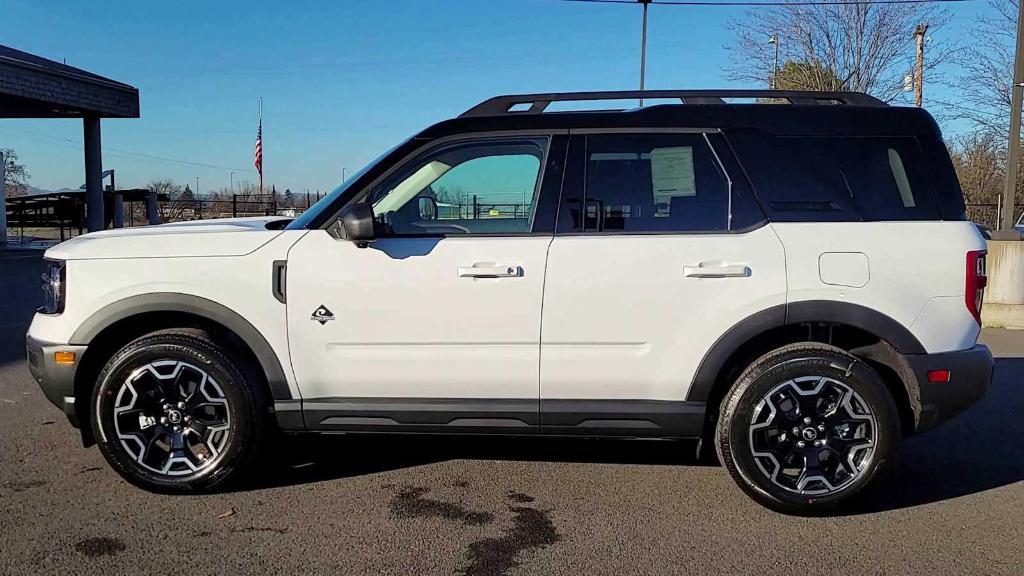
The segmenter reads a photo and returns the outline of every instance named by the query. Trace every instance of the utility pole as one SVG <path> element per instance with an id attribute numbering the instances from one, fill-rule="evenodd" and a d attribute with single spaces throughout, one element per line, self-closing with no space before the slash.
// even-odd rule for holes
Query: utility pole
<path id="1" fill-rule="evenodd" d="M 234 171 L 230 171 L 230 184 L 229 188 L 232 193 L 234 193 L 233 179 Z"/>
<path id="2" fill-rule="evenodd" d="M 200 177 L 197 176 L 196 178 L 196 182 L 195 197 L 198 197 L 199 195 L 199 183 Z"/>
<path id="3" fill-rule="evenodd" d="M 768 43 L 774 45 L 774 59 L 773 72 L 770 87 L 773 89 L 777 89 L 778 62 L 779 52 L 779 44 L 777 34 L 772 34 L 769 38 Z"/>
<path id="4" fill-rule="evenodd" d="M 1022 85 L 1024 85 L 1024 3 L 1020 3 L 1019 7 L 1013 82 L 1012 87 L 1010 130 L 1008 136 L 1008 157 L 1006 171 L 1006 181 L 1003 193 L 1003 209 L 1001 229 L 1009 231 L 1013 229 L 1015 222 L 1015 193 L 1017 186 L 1018 167 L 1020 152 L 1020 139 L 1022 96 Z"/>
<path id="5" fill-rule="evenodd" d="M 916 54 L 915 85 L 915 107 L 921 107 L 923 98 L 923 77 L 924 45 L 925 37 L 929 24 L 920 24 L 916 26 L 914 34 L 916 38 L 916 43 L 917 47 Z"/>
<path id="6" fill-rule="evenodd" d="M 640 89 L 642 92 L 645 88 L 646 49 L 647 39 L 647 26 L 649 5 L 653 0 L 637 0 L 643 7 L 642 31 L 641 46 L 640 81 Z M 643 97 L 639 98 L 639 107 L 643 106 Z"/>

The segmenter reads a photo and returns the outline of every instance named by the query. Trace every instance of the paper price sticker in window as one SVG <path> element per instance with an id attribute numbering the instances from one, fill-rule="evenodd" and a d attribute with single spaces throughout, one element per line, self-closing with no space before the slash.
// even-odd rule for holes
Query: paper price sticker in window
<path id="1" fill-rule="evenodd" d="M 658 213 L 663 213 L 667 215 L 673 197 L 689 197 L 696 196 L 694 164 L 692 147 L 654 148 L 650 154 L 654 200 Z"/>

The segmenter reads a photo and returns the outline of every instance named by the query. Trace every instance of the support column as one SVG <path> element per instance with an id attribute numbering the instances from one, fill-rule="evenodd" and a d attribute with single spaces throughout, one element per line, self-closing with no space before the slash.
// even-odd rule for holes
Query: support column
<path id="1" fill-rule="evenodd" d="M 105 229 L 102 175 L 100 118 L 96 116 L 87 116 L 83 119 L 84 131 L 84 144 L 86 195 L 86 212 L 87 226 L 89 233 Z"/>
<path id="2" fill-rule="evenodd" d="M 0 151 L 0 246 L 6 245 L 7 241 L 6 197 L 5 162 L 3 153 Z"/>
<path id="3" fill-rule="evenodd" d="M 116 174 L 114 170 L 110 170 L 111 191 L 113 194 L 113 208 L 114 212 L 113 219 L 113 224 L 114 228 L 124 228 L 124 211 L 123 194 L 117 192 L 115 176 Z"/>
<path id="4" fill-rule="evenodd" d="M 114 228 L 124 228 L 124 208 L 123 197 L 122 193 L 114 192 L 113 207 L 114 212 L 113 217 L 113 224 Z"/>
<path id="5" fill-rule="evenodd" d="M 150 225 L 160 224 L 160 220 L 158 210 L 158 196 L 157 191 L 152 189 L 148 191 L 146 203 L 146 209 L 148 221 Z"/>

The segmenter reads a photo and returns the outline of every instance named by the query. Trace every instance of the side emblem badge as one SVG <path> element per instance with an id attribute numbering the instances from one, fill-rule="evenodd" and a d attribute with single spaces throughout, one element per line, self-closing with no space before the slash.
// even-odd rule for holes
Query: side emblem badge
<path id="1" fill-rule="evenodd" d="M 335 320 L 335 317 L 331 311 L 323 305 L 320 305 L 313 313 L 311 316 L 311 320 L 316 321 L 323 325 L 330 321 Z"/>

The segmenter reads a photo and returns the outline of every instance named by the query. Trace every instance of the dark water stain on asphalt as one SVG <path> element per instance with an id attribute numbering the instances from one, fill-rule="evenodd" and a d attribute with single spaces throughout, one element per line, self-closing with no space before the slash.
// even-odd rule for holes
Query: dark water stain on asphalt
<path id="1" fill-rule="evenodd" d="M 424 487 L 404 486 L 391 501 L 391 511 L 397 516 L 403 518 L 430 517 L 438 517 L 450 520 L 460 521 L 467 525 L 473 526 L 487 524 L 493 520 L 493 513 L 469 511 L 457 504 L 422 497 L 429 492 L 429 488 Z"/>
<path id="2" fill-rule="evenodd" d="M 126 549 L 125 543 L 115 538 L 105 537 L 93 537 L 81 541 L 75 544 L 75 549 L 79 552 L 91 558 L 109 555 L 114 555 Z"/>
<path id="3" fill-rule="evenodd" d="M 509 499 L 514 502 L 521 503 L 529 503 L 535 500 L 532 496 L 514 491 L 510 491 L 508 494 Z"/>
<path id="4" fill-rule="evenodd" d="M 518 565 L 517 557 L 522 552 L 529 549 L 544 548 L 559 541 L 560 537 L 546 511 L 524 506 L 509 506 L 515 516 L 512 527 L 504 531 L 504 535 L 499 538 L 487 538 L 471 543 L 468 552 L 470 564 L 461 572 L 467 576 L 501 576 Z M 520 501 L 520 497 L 524 496 L 532 501 L 532 497 L 518 493 L 511 493 L 509 499 L 515 501 Z"/>
<path id="5" fill-rule="evenodd" d="M 470 486 L 469 482 L 465 480 L 457 480 L 453 482 L 454 486 L 462 488 L 466 488 Z"/>

